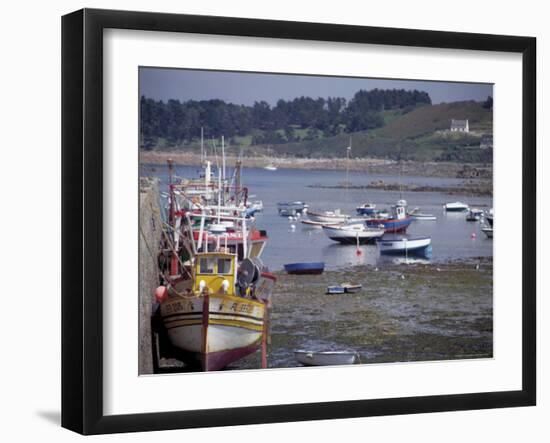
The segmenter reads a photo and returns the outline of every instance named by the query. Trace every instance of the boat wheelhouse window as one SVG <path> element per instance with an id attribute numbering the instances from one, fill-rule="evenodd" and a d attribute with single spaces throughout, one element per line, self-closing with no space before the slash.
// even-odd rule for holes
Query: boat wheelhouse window
<path id="1" fill-rule="evenodd" d="M 219 258 L 218 261 L 218 274 L 231 274 L 231 264 L 232 260 L 227 258 Z"/>
<path id="2" fill-rule="evenodd" d="M 214 272 L 215 260 L 214 258 L 201 258 L 200 261 L 200 273 L 203 274 L 213 274 Z"/>

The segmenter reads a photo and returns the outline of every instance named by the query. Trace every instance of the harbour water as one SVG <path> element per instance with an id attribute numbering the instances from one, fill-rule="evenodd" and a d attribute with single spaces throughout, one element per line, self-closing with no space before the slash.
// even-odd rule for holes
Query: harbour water
<path id="1" fill-rule="evenodd" d="M 355 245 L 341 245 L 329 239 L 320 228 L 303 225 L 299 219 L 293 220 L 278 215 L 277 202 L 300 200 L 307 202 L 312 210 L 330 210 L 339 209 L 345 214 L 356 215 L 355 207 L 366 201 L 375 203 L 378 208 L 388 208 L 401 198 L 407 200 L 410 209 L 417 207 L 423 212 L 435 214 L 437 221 L 413 221 L 406 233 L 411 237 L 428 235 L 432 237 L 432 263 L 475 257 L 493 257 L 493 242 L 482 233 L 480 222 L 465 222 L 465 213 L 446 213 L 443 208 L 444 203 L 459 200 L 472 206 L 487 209 L 492 208 L 492 198 L 445 194 L 436 192 L 406 192 L 384 191 L 375 189 L 315 188 L 314 185 L 336 186 L 346 180 L 345 171 L 294 170 L 282 169 L 271 171 L 255 168 L 243 170 L 242 183 L 250 189 L 250 200 L 262 200 L 264 208 L 263 213 L 257 215 L 256 227 L 267 230 L 270 239 L 262 256 L 264 262 L 272 271 L 282 270 L 284 263 L 324 261 L 328 270 L 337 270 L 356 265 L 372 265 L 383 266 L 388 263 L 395 263 L 403 259 L 380 256 L 376 245 L 362 245 L 360 255 Z M 349 182 L 354 185 L 365 185 L 378 179 L 388 183 L 397 183 L 436 186 L 450 186 L 460 184 L 463 179 L 426 177 L 377 175 L 355 172 L 349 172 Z M 142 165 L 140 175 L 153 175 L 161 179 L 160 188 L 165 187 L 168 181 L 168 168 L 163 165 Z M 176 177 L 199 177 L 200 168 L 189 166 L 175 166 Z M 228 167 L 227 176 L 233 173 Z"/>

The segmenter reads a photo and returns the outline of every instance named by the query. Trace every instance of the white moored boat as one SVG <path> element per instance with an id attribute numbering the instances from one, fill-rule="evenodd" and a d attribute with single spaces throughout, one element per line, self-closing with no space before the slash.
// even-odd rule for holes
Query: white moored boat
<path id="1" fill-rule="evenodd" d="M 307 215 L 311 221 L 322 222 L 329 222 L 343 223 L 351 217 L 345 214 L 342 214 L 338 208 L 334 211 L 329 211 L 317 212 L 308 210 Z"/>
<path id="2" fill-rule="evenodd" d="M 451 203 L 447 203 L 443 206 L 447 212 L 460 212 L 469 210 L 469 206 L 467 204 L 460 202 L 453 202 Z"/>
<path id="3" fill-rule="evenodd" d="M 364 244 L 375 239 L 384 236 L 384 228 L 371 228 L 367 227 L 362 222 L 357 224 L 333 226 L 322 226 L 323 232 L 332 240 L 346 244 Z"/>
<path id="4" fill-rule="evenodd" d="M 359 355 L 355 351 L 313 351 L 299 350 L 294 352 L 296 360 L 302 364 L 308 366 L 323 366 L 346 365 L 354 364 L 359 361 Z"/>
<path id="5" fill-rule="evenodd" d="M 414 220 L 429 221 L 433 221 L 437 220 L 437 217 L 436 216 L 432 214 L 422 213 L 413 213 L 415 214 L 411 214 L 411 216 Z"/>
<path id="6" fill-rule="evenodd" d="M 404 238 L 383 238 L 378 241 L 377 244 L 381 254 L 406 255 L 417 255 L 430 259 L 432 250 L 431 245 L 431 237 L 426 237 L 408 238 L 402 237 Z"/>

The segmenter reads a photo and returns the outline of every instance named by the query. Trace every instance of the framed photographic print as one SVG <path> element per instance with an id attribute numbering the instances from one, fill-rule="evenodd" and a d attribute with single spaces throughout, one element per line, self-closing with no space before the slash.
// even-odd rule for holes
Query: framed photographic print
<path id="1" fill-rule="evenodd" d="M 62 426 L 84 434 L 93 434 L 535 405 L 536 397 L 536 305 L 535 38 L 231 18 L 85 9 L 62 17 L 63 188 Z"/>

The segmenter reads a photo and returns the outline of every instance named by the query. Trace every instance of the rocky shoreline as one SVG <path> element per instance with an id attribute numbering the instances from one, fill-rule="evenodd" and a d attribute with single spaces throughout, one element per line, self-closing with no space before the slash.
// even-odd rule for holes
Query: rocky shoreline
<path id="1" fill-rule="evenodd" d="M 370 158 L 352 158 L 349 162 L 344 158 L 283 158 L 261 157 L 244 157 L 240 159 L 244 167 L 251 168 L 262 168 L 271 164 L 283 169 L 318 170 L 346 170 L 376 174 L 398 175 L 431 177 L 492 179 L 492 165 L 468 164 L 449 162 L 426 162 L 404 161 L 400 162 L 393 160 Z M 201 164 L 201 156 L 195 153 L 150 151 L 140 151 L 139 160 L 141 164 L 150 164 L 165 165 L 168 159 L 174 160 L 175 164 L 196 166 Z M 238 158 L 234 156 L 226 156 L 226 164 L 234 164 Z"/>
<path id="2" fill-rule="evenodd" d="M 493 194 L 493 188 L 492 181 L 478 180 L 471 180 L 459 186 L 437 186 L 393 183 L 388 183 L 381 180 L 373 181 L 366 185 L 354 185 L 350 183 L 341 183 L 337 185 L 327 185 L 319 184 L 307 185 L 311 188 L 326 189 L 353 189 L 357 190 L 366 189 L 373 189 L 389 191 L 422 192 L 437 192 L 452 195 L 462 195 L 486 197 L 491 197 Z"/>

